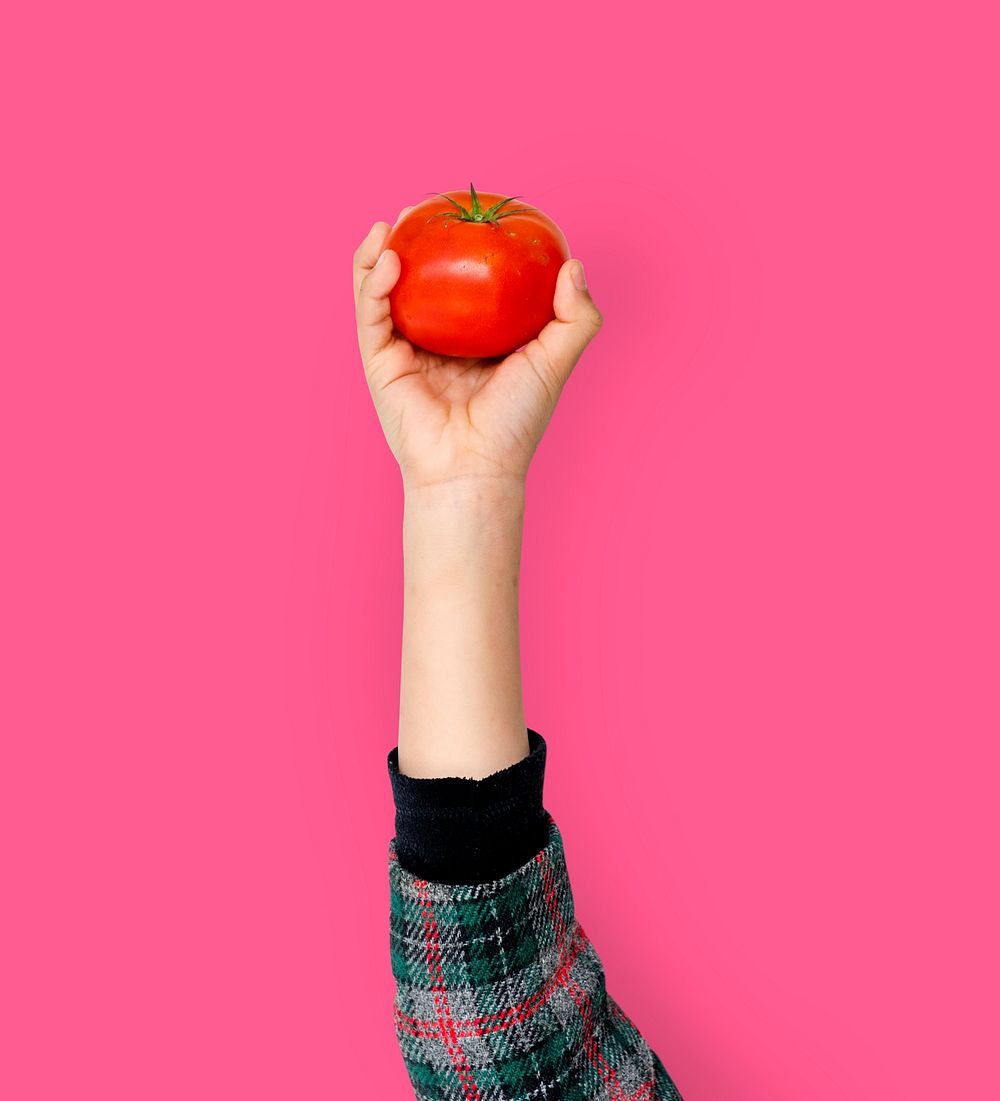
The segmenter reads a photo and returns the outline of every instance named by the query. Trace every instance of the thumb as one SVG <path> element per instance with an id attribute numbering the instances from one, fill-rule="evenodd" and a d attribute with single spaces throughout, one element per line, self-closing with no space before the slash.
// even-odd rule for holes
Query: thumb
<path id="1" fill-rule="evenodd" d="M 537 338 L 558 385 L 564 384 L 583 351 L 602 326 L 603 318 L 588 290 L 583 265 L 578 259 L 570 259 L 563 264 L 558 275 L 553 304 L 555 317 L 542 331 Z"/>

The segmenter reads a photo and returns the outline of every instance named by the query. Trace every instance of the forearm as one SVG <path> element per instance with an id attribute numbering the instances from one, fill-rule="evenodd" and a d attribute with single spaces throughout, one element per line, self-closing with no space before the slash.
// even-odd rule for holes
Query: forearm
<path id="1" fill-rule="evenodd" d="M 406 488 L 403 530 L 404 570 L 404 606 L 399 737 L 399 771 L 414 777 L 455 776 L 482 778 L 523 758 L 529 752 L 521 683 L 518 608 L 519 578 L 524 509 L 524 482 L 516 477 L 458 479 L 438 485 Z"/>

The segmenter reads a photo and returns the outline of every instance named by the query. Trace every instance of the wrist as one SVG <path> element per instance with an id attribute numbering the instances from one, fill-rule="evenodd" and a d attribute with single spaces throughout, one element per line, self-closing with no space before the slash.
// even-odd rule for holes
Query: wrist
<path id="1" fill-rule="evenodd" d="M 473 474 L 459 475 L 435 481 L 425 482 L 403 476 L 404 497 L 407 507 L 487 508 L 499 508 L 507 504 L 519 502 L 523 504 L 525 492 L 525 476 L 519 473 L 488 474 Z"/>
<path id="2" fill-rule="evenodd" d="M 437 580 L 465 585 L 507 585 L 516 580 L 519 572 L 525 498 L 523 479 L 463 478 L 406 489 L 403 525 L 404 573 L 407 587 Z"/>

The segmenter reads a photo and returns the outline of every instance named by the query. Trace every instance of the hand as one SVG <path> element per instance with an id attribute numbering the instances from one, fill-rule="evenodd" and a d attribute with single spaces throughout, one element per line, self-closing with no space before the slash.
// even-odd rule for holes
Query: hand
<path id="1" fill-rule="evenodd" d="M 463 479 L 524 479 L 530 462 L 573 367 L 603 321 L 585 286 L 582 263 L 568 259 L 560 270 L 554 297 L 555 318 L 530 344 L 500 360 L 444 357 L 414 347 L 393 327 L 388 296 L 400 275 L 400 259 L 394 251 L 383 248 L 391 227 L 377 221 L 354 255 L 354 278 L 358 339 L 368 384 L 386 439 L 398 462 L 407 488 L 418 488 Z"/>

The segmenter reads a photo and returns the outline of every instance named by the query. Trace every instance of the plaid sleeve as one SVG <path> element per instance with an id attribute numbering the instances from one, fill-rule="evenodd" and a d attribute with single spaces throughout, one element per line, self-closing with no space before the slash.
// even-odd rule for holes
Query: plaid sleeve
<path id="1" fill-rule="evenodd" d="M 391 963 L 396 986 L 394 1009 L 398 1041 L 417 1101 L 680 1101 L 680 1096 L 664 1066 L 623 1011 L 606 992 L 603 964 L 576 917 L 560 832 L 550 815 L 547 845 L 528 862 L 503 878 L 479 885 L 449 885 L 415 877 L 399 865 L 394 838 L 389 847 Z"/>

